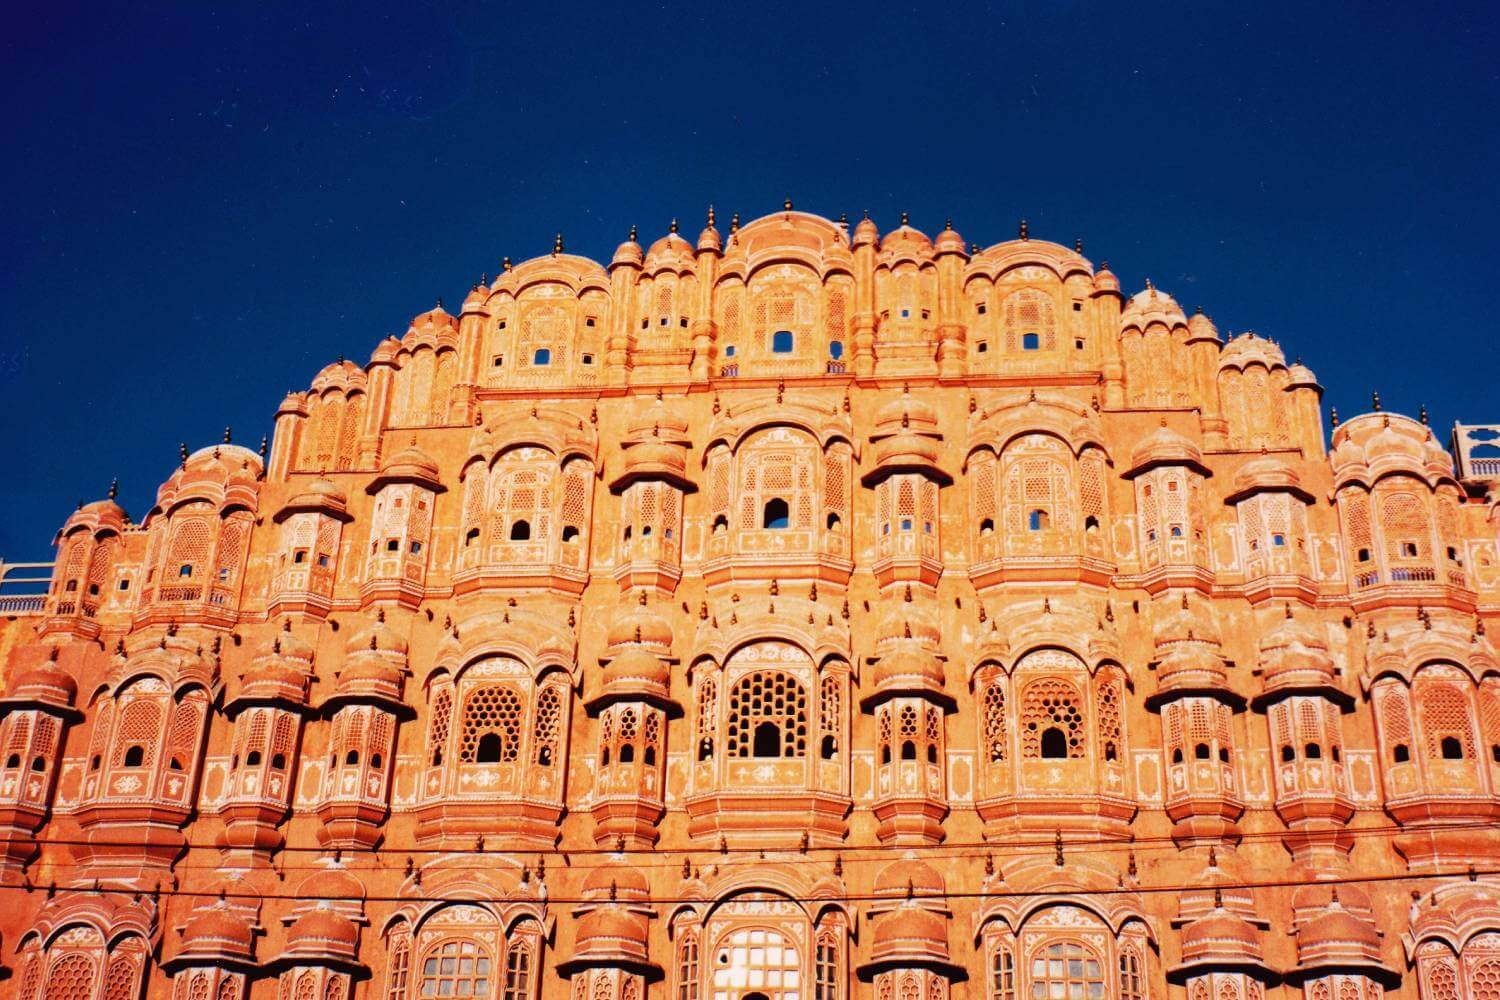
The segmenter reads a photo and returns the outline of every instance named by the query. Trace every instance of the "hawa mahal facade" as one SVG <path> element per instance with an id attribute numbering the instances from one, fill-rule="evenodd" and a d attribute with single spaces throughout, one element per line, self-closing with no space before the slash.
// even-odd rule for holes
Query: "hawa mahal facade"
<path id="1" fill-rule="evenodd" d="M 1462 475 L 1423 421 L 1376 410 L 1325 430 L 1317 380 L 1267 338 L 1230 337 L 1151 286 L 1132 295 L 1075 249 L 1020 235 L 980 250 L 948 226 L 936 235 L 802 214 L 788 205 L 761 220 L 621 245 L 607 266 L 556 249 L 477 284 L 454 316 L 438 305 L 359 365 L 341 359 L 279 405 L 271 445 L 187 447 L 139 521 L 110 499 L 83 505 L 62 524 L 48 593 L 0 621 L 0 930 L 6 994 L 28 1000 L 414 1000 L 436 996 L 516 1000 L 1255 1000 L 1500 999 L 1500 664 L 1487 630 L 1500 614 L 1500 493 Z"/>

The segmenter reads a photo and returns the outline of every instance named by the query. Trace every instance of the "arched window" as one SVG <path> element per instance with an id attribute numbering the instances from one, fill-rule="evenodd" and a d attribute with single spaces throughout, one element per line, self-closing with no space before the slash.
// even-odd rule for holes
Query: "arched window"
<path id="1" fill-rule="evenodd" d="M 1032 996 L 1047 998 L 1056 997 L 1102 998 L 1107 996 L 1103 966 L 1097 955 L 1089 948 L 1078 942 L 1069 941 L 1048 944 L 1032 951 Z"/>
<path id="2" fill-rule="evenodd" d="M 794 345 L 794 334 L 788 330 L 776 330 L 772 336 L 772 352 L 779 354 L 793 353 Z"/>
<path id="3" fill-rule="evenodd" d="M 464 702 L 462 734 L 459 758 L 462 763 L 510 763 L 518 760 L 524 715 L 521 697 L 513 688 L 505 685 L 487 685 L 473 689 Z M 495 755 L 493 760 L 480 758 L 482 752 Z M 494 741 L 486 741 L 486 736 L 492 736 Z"/>
<path id="4" fill-rule="evenodd" d="M 518 520 L 512 523 L 509 532 L 509 539 L 512 541 L 523 541 L 531 539 L 531 525 L 525 520 Z"/>
<path id="5" fill-rule="evenodd" d="M 764 507 L 762 527 L 768 529 L 786 529 L 789 525 L 789 507 L 786 501 L 778 497 L 768 500 Z"/>
<path id="6" fill-rule="evenodd" d="M 551 364 L 551 351 L 547 348 L 539 348 L 534 352 L 533 363 L 536 366 L 546 366 Z"/>
<path id="7" fill-rule="evenodd" d="M 1005 762 L 1007 754 L 1007 731 L 1005 715 L 1005 693 L 1001 682 L 998 678 L 986 688 L 984 699 L 983 740 L 988 760 L 992 763 Z"/>
<path id="8" fill-rule="evenodd" d="M 844 352 L 844 346 L 842 342 L 836 340 L 830 342 L 829 347 L 830 357 L 834 360 L 838 360 L 842 359 Z"/>
<path id="9" fill-rule="evenodd" d="M 806 696 L 801 684 L 791 675 L 777 671 L 759 671 L 741 678 L 730 693 L 728 728 L 728 750 L 731 757 L 776 757 L 799 758 L 806 756 L 807 738 L 807 715 Z"/>
<path id="10" fill-rule="evenodd" d="M 491 958 L 487 949 L 471 939 L 454 940 L 450 939 L 429 950 L 422 964 L 419 995 L 423 997 L 468 997 L 485 998 L 491 996 Z"/>
<path id="11" fill-rule="evenodd" d="M 1022 694 L 1022 716 L 1021 737 L 1024 756 L 1034 758 L 1058 757 L 1081 758 L 1085 756 L 1085 727 L 1078 691 L 1070 684 L 1058 678 L 1044 678 L 1029 683 Z"/>
<path id="12" fill-rule="evenodd" d="M 1023 334 L 1022 339 L 1022 351 L 1035 351 L 1040 349 L 1041 340 L 1040 335 L 1034 332 L 1028 332 Z"/>
<path id="13" fill-rule="evenodd" d="M 123 759 L 123 766 L 133 768 L 143 766 L 144 760 L 144 747 L 138 744 L 127 746 Z"/>
<path id="14" fill-rule="evenodd" d="M 1040 509 L 1033 509 L 1028 513 L 1027 518 L 1028 530 L 1033 531 L 1038 531 L 1045 530 L 1049 527 L 1050 521 L 1050 515 L 1046 510 Z"/>

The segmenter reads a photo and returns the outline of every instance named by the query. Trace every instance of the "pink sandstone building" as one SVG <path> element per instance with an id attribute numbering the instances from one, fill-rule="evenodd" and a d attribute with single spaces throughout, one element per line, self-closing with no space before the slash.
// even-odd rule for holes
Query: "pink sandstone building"
<path id="1" fill-rule="evenodd" d="M 48 592 L 0 620 L 0 993 L 28 1000 L 414 1000 L 431 997 L 571 1000 L 1498 1000 L 1500 993 L 1500 664 L 1488 631 L 1500 624 L 1500 490 L 1455 464 L 1425 423 L 1379 409 L 1326 429 L 1315 375 L 1254 333 L 1229 338 L 1152 286 L 1127 297 L 1106 265 L 1027 233 L 981 250 L 948 226 L 936 235 L 802 214 L 788 205 L 761 220 L 621 245 L 607 266 L 556 249 L 475 286 L 457 312 L 424 311 L 361 365 L 340 360 L 280 403 L 269 447 L 185 447 L 149 509 L 133 519 L 111 498 L 82 506 L 62 523 Z"/>

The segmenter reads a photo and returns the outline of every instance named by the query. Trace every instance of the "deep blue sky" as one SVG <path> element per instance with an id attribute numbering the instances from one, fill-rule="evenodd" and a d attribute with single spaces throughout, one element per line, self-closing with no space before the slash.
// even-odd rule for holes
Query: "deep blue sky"
<path id="1" fill-rule="evenodd" d="M 341 353 L 357 360 L 440 296 L 456 305 L 481 272 L 546 251 L 560 228 L 570 249 L 606 260 L 632 223 L 653 238 L 677 215 L 691 237 L 708 203 L 749 218 L 776 209 L 785 195 L 810 212 L 870 212 L 887 229 L 903 210 L 930 232 L 951 215 L 966 239 L 986 245 L 1012 235 L 1022 214 L 1036 236 L 1068 242 L 1080 234 L 1092 259 L 1108 259 L 1130 292 L 1148 276 L 1190 308 L 1201 303 L 1224 332 L 1255 329 L 1314 367 L 1343 415 L 1363 411 L 1375 386 L 1389 408 L 1413 412 L 1425 400 L 1441 433 L 1453 420 L 1500 421 L 1494 335 L 1500 164 L 1500 18 L 1493 4 L 1141 5 L 1061 2 L 834 7 L 816 4 L 509 4 L 428 9 L 241 4 L 245 10 L 37 4 L 11 10 L 0 44 L 4 104 L 0 226 L 0 387 L 6 420 L 0 448 L 0 558 L 45 558 L 52 535 L 78 499 L 97 499 L 118 474 L 123 504 L 139 518 L 177 461 L 177 443 L 210 444 L 232 423 L 238 442 L 259 443 L 282 396 Z"/>

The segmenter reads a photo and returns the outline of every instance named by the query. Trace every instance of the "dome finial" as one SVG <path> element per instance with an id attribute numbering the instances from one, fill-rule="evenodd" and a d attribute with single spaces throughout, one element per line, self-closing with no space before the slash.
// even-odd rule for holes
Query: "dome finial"
<path id="1" fill-rule="evenodd" d="M 1379 392 L 1377 391 L 1372 391 L 1372 404 L 1374 412 L 1382 412 L 1382 405 Z"/>
<path id="2" fill-rule="evenodd" d="M 669 225 L 669 233 L 676 235 L 679 228 L 677 219 L 673 217 Z"/>
<path id="3" fill-rule="evenodd" d="M 1018 231 L 1018 237 L 1020 240 L 1029 241 L 1029 226 L 1026 218 L 1021 218 L 1019 222 Z"/>
<path id="4" fill-rule="evenodd" d="M 179 446 L 181 462 L 184 467 L 185 467 L 188 457 L 188 450 L 185 442 L 181 442 Z"/>
<path id="5" fill-rule="evenodd" d="M 1154 291 L 1154 285 L 1151 279 L 1148 276 L 1145 280 L 1145 288 L 1149 291 Z"/>
<path id="6" fill-rule="evenodd" d="M 1423 426 L 1427 426 L 1429 422 L 1429 414 L 1424 402 L 1420 407 L 1419 412 L 1419 418 L 1420 422 Z"/>
<path id="7" fill-rule="evenodd" d="M 113 502 L 116 498 L 118 493 L 118 479 L 116 476 L 112 481 L 107 494 L 109 500 Z"/>
<path id="8" fill-rule="evenodd" d="M 707 211 L 706 222 L 707 227 L 711 228 L 714 227 L 716 218 L 714 206 L 710 204 Z"/>
<path id="9" fill-rule="evenodd" d="M 945 231 L 949 232 L 953 231 L 953 225 L 951 217 L 945 218 Z"/>
<path id="10" fill-rule="evenodd" d="M 900 225 L 904 227 L 909 225 L 909 215 L 907 211 L 902 211 L 900 217 L 901 221 Z"/>
<path id="11" fill-rule="evenodd" d="M 560 231 L 556 233 L 553 251 L 554 256 L 561 254 L 564 250 L 563 234 Z"/>
<path id="12" fill-rule="evenodd" d="M 740 217 L 737 212 L 732 214 L 731 221 L 731 234 L 736 234 L 738 231 L 740 223 Z"/>
<path id="13" fill-rule="evenodd" d="M 232 426 L 226 425 L 223 438 L 223 443 L 227 445 L 232 443 Z"/>
<path id="14" fill-rule="evenodd" d="M 627 242 L 636 243 L 638 238 L 638 227 L 634 224 L 632 224 L 627 238 Z"/>
<path id="15" fill-rule="evenodd" d="M 1330 415 L 1332 427 L 1336 430 L 1339 425 L 1339 418 L 1336 406 L 1330 408 Z"/>
<path id="16" fill-rule="evenodd" d="M 1081 237 L 1075 237 L 1075 252 L 1082 255 L 1084 250 L 1084 245 Z"/>
<path id="17" fill-rule="evenodd" d="M 513 267 L 510 257 L 504 256 L 502 260 L 502 268 L 504 272 L 510 272 Z"/>
<path id="18" fill-rule="evenodd" d="M 790 212 L 793 208 L 793 203 L 791 197 L 785 197 L 783 205 L 784 210 Z"/>

